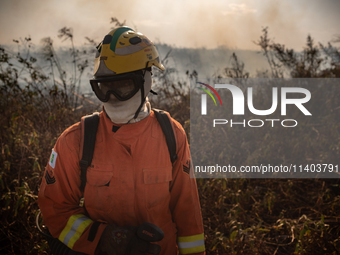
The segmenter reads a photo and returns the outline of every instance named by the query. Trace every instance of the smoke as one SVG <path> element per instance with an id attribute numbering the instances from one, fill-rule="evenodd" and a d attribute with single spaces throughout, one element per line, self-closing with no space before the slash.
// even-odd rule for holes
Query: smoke
<path id="1" fill-rule="evenodd" d="M 224 1 L 200 1 L 199 5 L 196 1 L 178 1 L 174 0 L 172 5 L 164 4 L 167 8 L 167 12 L 149 12 L 149 23 L 159 25 L 154 27 L 140 26 L 142 33 L 157 34 L 161 42 L 180 47 L 196 47 L 214 48 L 221 46 L 236 49 L 259 49 L 253 42 L 259 38 L 263 27 L 269 27 L 270 35 L 280 40 L 280 42 L 289 44 L 292 47 L 297 47 L 303 45 L 306 36 L 298 36 L 303 29 L 297 25 L 304 15 L 297 11 L 294 12 L 294 7 L 287 3 L 282 3 L 278 1 L 243 1 L 237 4 Z M 143 24 L 140 20 L 135 23 Z M 287 15 L 287 10 L 290 10 L 289 15 Z M 163 9 L 159 5 L 158 10 Z M 154 23 L 150 22 L 153 18 Z"/>
<path id="2" fill-rule="evenodd" d="M 120 4 L 115 2 L 105 0 L 99 1 L 77 0 L 72 1 L 66 0 L 52 0 L 48 1 L 32 0 L 28 1 L 24 0 L 0 0 L 0 21 L 2 25 L 0 32 L 0 43 L 4 44 L 11 43 L 13 39 L 17 39 L 26 37 L 30 35 L 33 40 L 38 41 L 44 37 L 49 37 L 53 38 L 55 43 L 61 45 L 66 45 L 66 43 L 61 43 L 57 36 L 58 30 L 65 26 L 73 28 L 74 34 L 74 40 L 76 45 L 82 45 L 85 41 L 84 36 L 101 40 L 105 33 L 109 31 L 111 26 L 110 21 L 110 17 L 116 17 L 123 21 L 133 19 L 133 6 L 136 1 L 126 0 Z"/>
<path id="3" fill-rule="evenodd" d="M 331 40 L 333 35 L 337 33 L 340 16 L 337 12 L 340 6 L 340 1 L 334 0 L 319 1 L 315 0 L 288 1 L 266 0 L 237 0 L 231 1 L 215 0 L 211 1 L 195 0 L 176 0 L 166 1 L 148 0 L 144 1 L 130 0 L 118 0 L 114 1 L 106 0 L 97 1 L 87 0 L 51 0 L 47 1 L 33 0 L 0 0 L 0 21 L 2 25 L 0 32 L 0 44 L 9 43 L 14 39 L 23 38 L 29 35 L 37 41 L 44 37 L 50 36 L 54 40 L 55 44 L 64 45 L 57 37 L 58 30 L 65 26 L 73 28 L 75 44 L 80 45 L 84 43 L 84 36 L 100 41 L 113 25 L 109 23 L 111 17 L 115 17 L 122 22 L 126 19 L 126 25 L 139 30 L 146 35 L 153 41 L 165 43 L 179 47 L 214 48 L 221 46 L 236 49 L 259 49 L 254 43 L 260 36 L 262 28 L 269 27 L 269 36 L 291 48 L 301 49 L 305 43 L 306 37 L 310 32 L 317 42 L 323 39 Z"/>

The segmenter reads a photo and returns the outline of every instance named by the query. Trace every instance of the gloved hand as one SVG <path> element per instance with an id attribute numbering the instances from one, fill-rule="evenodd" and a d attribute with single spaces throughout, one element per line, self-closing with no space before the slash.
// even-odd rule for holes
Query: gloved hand
<path id="1" fill-rule="evenodd" d="M 164 235 L 163 231 L 155 225 L 150 223 L 144 223 L 138 227 L 132 226 L 128 226 L 120 227 L 113 224 L 108 225 L 105 229 L 102 235 L 97 247 L 97 251 L 99 255 L 142 255 L 151 254 L 158 255 L 162 249 L 159 245 L 150 243 L 159 241 L 163 239 Z"/>

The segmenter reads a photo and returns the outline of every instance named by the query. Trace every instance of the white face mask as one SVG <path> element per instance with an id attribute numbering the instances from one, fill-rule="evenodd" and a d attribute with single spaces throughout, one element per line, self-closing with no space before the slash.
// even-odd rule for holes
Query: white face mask
<path id="1" fill-rule="evenodd" d="M 134 120 L 134 116 L 141 103 L 141 90 L 139 90 L 133 97 L 125 101 L 121 101 L 114 97 L 111 93 L 109 102 L 103 102 L 105 111 L 113 123 L 120 124 L 134 123 L 139 121 L 145 118 L 149 115 L 151 110 L 151 106 L 147 97 L 137 117 Z M 151 73 L 152 72 L 146 71 L 144 78 L 145 79 L 144 86 L 144 97 L 148 94 L 151 89 L 152 82 Z"/>

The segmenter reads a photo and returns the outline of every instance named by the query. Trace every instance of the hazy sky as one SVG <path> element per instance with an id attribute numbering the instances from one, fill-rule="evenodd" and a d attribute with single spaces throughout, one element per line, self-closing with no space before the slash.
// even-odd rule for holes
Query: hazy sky
<path id="1" fill-rule="evenodd" d="M 126 20 L 126 25 L 136 28 L 155 42 L 160 42 L 179 47 L 200 47 L 213 48 L 223 45 L 230 48 L 245 49 L 259 49 L 253 42 L 259 39 L 262 28 L 268 26 L 270 37 L 275 39 L 275 41 L 297 49 L 302 49 L 308 34 L 311 34 L 315 41 L 325 43 L 333 39 L 335 35 L 340 34 L 339 28 L 340 20 L 340 0 L 287 0 L 283 1 L 269 0 L 212 0 L 208 1 L 198 0 L 146 0 L 142 1 L 134 0 L 0 0 L 0 44 L 6 44 L 12 42 L 12 40 L 31 36 L 34 43 L 38 44 L 41 38 L 49 36 L 54 40 L 55 44 L 68 45 L 57 37 L 58 30 L 65 26 L 73 28 L 75 41 L 76 44 L 85 44 L 85 35 L 99 42 L 114 24 L 110 23 L 110 17 L 116 17 L 121 21 Z"/>

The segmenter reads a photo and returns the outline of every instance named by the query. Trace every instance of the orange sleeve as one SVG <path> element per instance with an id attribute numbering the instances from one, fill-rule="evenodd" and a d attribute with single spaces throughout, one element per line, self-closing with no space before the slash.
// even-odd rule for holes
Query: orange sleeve
<path id="1" fill-rule="evenodd" d="M 200 205 L 197 188 L 196 180 L 193 173 L 189 148 L 185 132 L 182 127 L 178 122 L 174 121 L 174 130 L 176 135 L 177 145 L 177 157 L 178 157 L 173 166 L 173 179 L 170 188 L 171 195 L 170 208 L 178 231 L 177 236 L 177 244 L 181 255 L 182 254 L 196 254 L 203 255 L 205 250 L 204 241 L 204 235 L 203 224 Z"/>
<path id="2" fill-rule="evenodd" d="M 88 217 L 84 208 L 79 205 L 82 194 L 80 190 L 79 144 L 80 142 L 80 125 L 78 123 L 64 131 L 57 141 L 52 151 L 51 156 L 47 165 L 45 171 L 38 195 L 38 201 L 43 217 L 45 223 L 53 237 L 57 238 L 70 248 L 78 252 L 82 252 L 88 254 L 94 254 L 97 245 L 101 235 L 106 225 L 105 223 L 96 223 Z"/>

